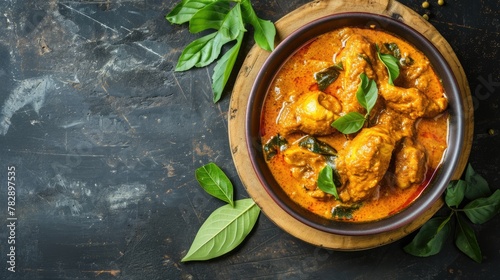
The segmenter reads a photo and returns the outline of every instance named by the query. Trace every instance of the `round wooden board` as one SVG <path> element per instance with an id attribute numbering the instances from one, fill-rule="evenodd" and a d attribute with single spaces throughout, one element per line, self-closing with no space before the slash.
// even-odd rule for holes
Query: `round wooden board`
<path id="1" fill-rule="evenodd" d="M 240 178 L 249 194 L 269 218 L 277 225 L 290 234 L 306 242 L 329 249 L 338 250 L 362 250 L 376 247 L 390 243 L 407 235 L 420 227 L 438 211 L 444 203 L 441 199 L 415 221 L 403 227 L 386 233 L 364 236 L 344 236 L 327 233 L 308 226 L 293 218 L 277 205 L 267 193 L 254 172 L 249 158 L 245 138 L 245 113 L 250 91 L 258 72 L 269 54 L 255 45 L 250 51 L 245 60 L 238 75 L 233 91 L 230 103 L 228 132 L 232 156 Z M 300 27 L 318 18 L 336 13 L 349 12 L 365 12 L 374 13 L 396 18 L 417 30 L 432 42 L 440 51 L 447 60 L 453 70 L 461 90 L 466 110 L 465 114 L 467 122 L 465 130 L 466 145 L 454 178 L 459 179 L 467 163 L 471 147 L 473 132 L 473 107 L 470 91 L 464 71 L 452 48 L 433 26 L 414 11 L 396 1 L 388 0 L 331 0 L 317 0 L 305 5 L 288 14 L 275 23 L 277 31 L 277 43 Z"/>

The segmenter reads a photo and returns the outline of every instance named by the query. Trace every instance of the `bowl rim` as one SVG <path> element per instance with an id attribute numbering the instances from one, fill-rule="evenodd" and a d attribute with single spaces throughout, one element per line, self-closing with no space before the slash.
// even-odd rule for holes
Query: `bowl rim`
<path id="1" fill-rule="evenodd" d="M 270 54 L 258 72 L 251 89 L 245 114 L 245 140 L 252 167 L 258 179 L 268 194 L 276 204 L 288 214 L 302 223 L 314 228 L 328 233 L 351 236 L 377 234 L 397 229 L 410 223 L 431 207 L 443 194 L 457 167 L 460 153 L 464 145 L 464 104 L 461 98 L 460 91 L 456 78 L 447 61 L 429 39 L 405 23 L 383 15 L 364 12 L 344 12 L 321 17 L 302 26 L 283 39 Z M 455 145 L 448 146 L 443 157 L 448 163 L 439 167 L 436 171 L 426 190 L 419 196 L 418 201 L 422 201 L 422 197 L 426 197 L 425 201 L 418 203 L 412 203 L 400 212 L 380 220 L 367 222 L 350 222 L 330 220 L 323 222 L 327 218 L 322 218 L 320 222 L 315 222 L 303 216 L 316 215 L 304 209 L 300 210 L 298 205 L 293 207 L 279 198 L 267 181 L 269 174 L 264 174 L 259 167 L 262 163 L 263 158 L 260 141 L 260 113 L 264 96 L 256 105 L 256 96 L 266 95 L 277 72 L 292 55 L 309 42 L 325 32 L 318 33 L 317 29 L 330 29 L 330 31 L 343 27 L 352 26 L 364 26 L 360 24 L 348 24 L 329 28 L 323 27 L 334 22 L 352 20 L 374 25 L 382 30 L 393 34 L 416 46 L 421 51 L 432 61 L 439 62 L 432 64 L 441 77 L 445 76 L 449 79 L 443 80 L 448 86 L 446 93 L 449 99 L 450 125 L 448 131 L 448 143 L 452 140 Z M 275 61 L 280 58 L 280 52 L 286 51 L 291 48 L 295 51 L 286 56 L 286 60 Z M 254 137 L 256 118 L 258 122 L 257 137 Z M 393 30 L 404 31 L 403 36 Z M 270 74 L 269 68 L 277 70 Z M 264 93 L 260 93 L 265 86 Z M 306 34 L 307 39 L 302 38 Z"/>

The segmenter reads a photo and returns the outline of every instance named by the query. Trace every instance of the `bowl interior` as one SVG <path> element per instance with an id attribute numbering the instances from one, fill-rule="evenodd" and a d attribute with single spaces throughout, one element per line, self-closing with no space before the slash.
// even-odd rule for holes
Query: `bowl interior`
<path id="1" fill-rule="evenodd" d="M 396 229 L 407 224 L 422 214 L 439 199 L 452 177 L 456 168 L 460 152 L 464 144 L 464 123 L 463 104 L 455 77 L 447 62 L 433 45 L 428 40 L 415 30 L 403 23 L 391 18 L 379 15 L 366 13 L 341 13 L 318 19 L 300 28 L 284 39 L 270 55 L 259 72 L 251 90 L 246 113 L 246 138 L 249 155 L 254 169 L 260 181 L 268 193 L 279 206 L 296 219 L 307 225 L 319 230 L 335 234 L 346 235 L 366 235 L 375 234 Z M 316 37 L 332 30 L 347 26 L 362 27 L 373 27 L 394 34 L 412 44 L 427 56 L 442 81 L 449 103 L 448 111 L 449 115 L 448 147 L 444 154 L 443 163 L 426 189 L 416 201 L 400 212 L 384 219 L 372 222 L 356 223 L 330 220 L 316 215 L 299 206 L 288 197 L 275 180 L 266 163 L 262 151 L 262 144 L 260 138 L 260 129 L 261 111 L 265 97 L 276 74 L 291 55 Z"/>

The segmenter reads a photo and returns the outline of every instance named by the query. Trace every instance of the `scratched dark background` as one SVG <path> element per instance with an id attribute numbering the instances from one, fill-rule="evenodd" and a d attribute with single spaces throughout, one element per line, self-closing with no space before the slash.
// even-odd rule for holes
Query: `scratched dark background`
<path id="1" fill-rule="evenodd" d="M 156 0 L 65 0 L 11 0 L 0 2 L 0 261 L 0 279 L 377 279 L 500 279 L 500 217 L 474 228 L 484 256 L 483 264 L 477 264 L 459 252 L 450 240 L 439 255 L 427 258 L 409 256 L 401 249 L 413 235 L 386 246 L 359 252 L 336 252 L 317 248 L 292 237 L 261 215 L 256 227 L 242 245 L 227 255 L 208 262 L 180 263 L 199 227 L 212 211 L 222 205 L 202 191 L 195 180 L 194 169 L 209 162 L 215 162 L 228 174 L 236 189 L 236 198 L 248 197 L 233 165 L 227 137 L 227 114 L 234 75 L 221 101 L 213 105 L 210 86 L 213 66 L 181 73 L 172 71 L 184 46 L 198 36 L 189 33 L 186 25 L 172 26 L 163 17 L 178 1 Z M 475 131 L 470 163 L 495 188 L 499 188 L 500 144 L 500 117 L 498 108 L 500 91 L 500 5 L 498 0 L 448 0 L 443 8 L 431 0 L 430 21 L 450 43 L 464 67 L 475 103 Z M 7 272 L 7 166 L 16 166 L 16 273 Z M 254 7 L 260 17 L 275 21 L 309 1 L 305 0 L 253 1 Z M 241 64 L 253 41 L 250 28 L 237 66 Z M 399 1 L 420 13 L 425 12 L 420 1 Z"/>

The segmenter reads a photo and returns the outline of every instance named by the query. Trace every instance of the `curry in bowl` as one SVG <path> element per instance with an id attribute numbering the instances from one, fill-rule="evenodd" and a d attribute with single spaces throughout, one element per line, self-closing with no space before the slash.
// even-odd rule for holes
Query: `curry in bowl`
<path id="1" fill-rule="evenodd" d="M 412 204 L 425 190 L 439 169 L 448 145 L 449 117 L 447 96 L 441 80 L 430 61 L 422 52 L 404 39 L 383 30 L 367 27 L 341 27 L 316 37 L 300 48 L 282 64 L 271 83 L 262 105 L 260 128 L 262 150 L 265 161 L 272 175 L 285 194 L 303 209 L 328 220 L 359 222 L 368 222 L 390 217 Z"/>

